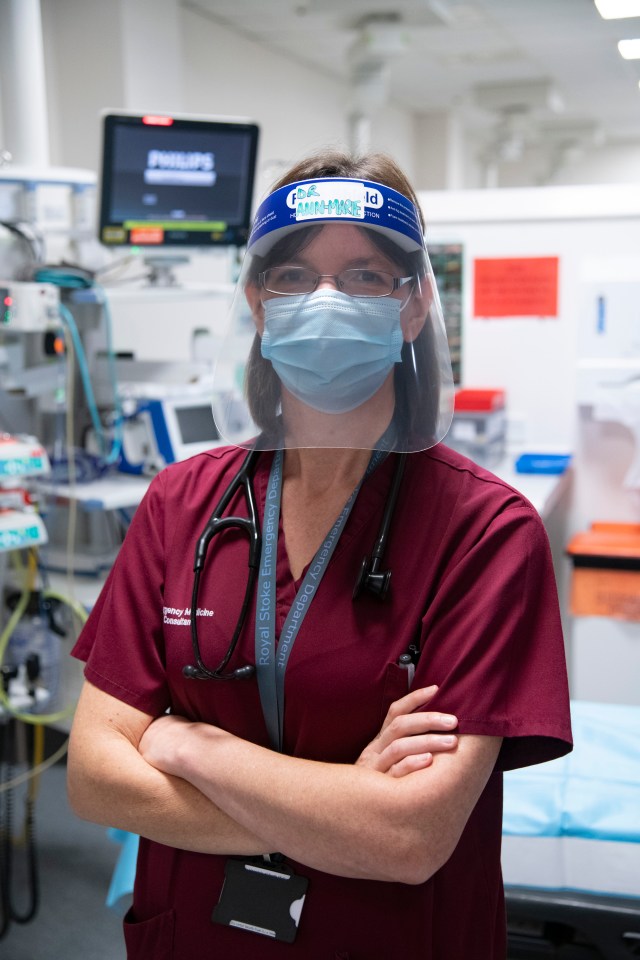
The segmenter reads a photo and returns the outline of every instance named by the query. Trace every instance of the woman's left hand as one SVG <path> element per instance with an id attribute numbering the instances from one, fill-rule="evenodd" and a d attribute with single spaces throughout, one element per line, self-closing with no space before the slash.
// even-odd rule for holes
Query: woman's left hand
<path id="1" fill-rule="evenodd" d="M 392 704 L 379 733 L 363 750 L 355 764 L 397 777 L 401 777 L 432 765 L 434 754 L 453 751 L 457 747 L 458 739 L 452 732 L 457 726 L 457 718 L 452 715 L 421 710 L 435 695 L 437 687 L 433 686 L 413 691 Z"/>

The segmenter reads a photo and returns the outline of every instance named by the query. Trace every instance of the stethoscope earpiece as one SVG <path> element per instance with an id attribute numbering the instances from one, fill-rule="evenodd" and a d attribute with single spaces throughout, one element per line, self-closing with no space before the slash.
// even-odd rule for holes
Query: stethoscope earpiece
<path id="1" fill-rule="evenodd" d="M 202 679 L 206 678 L 206 674 L 205 674 L 197 667 L 193 665 L 185 665 L 182 670 L 183 676 L 188 679 Z"/>
<path id="2" fill-rule="evenodd" d="M 235 679 L 248 679 L 255 674 L 255 668 L 252 664 L 248 664 L 233 670 L 232 677 Z"/>

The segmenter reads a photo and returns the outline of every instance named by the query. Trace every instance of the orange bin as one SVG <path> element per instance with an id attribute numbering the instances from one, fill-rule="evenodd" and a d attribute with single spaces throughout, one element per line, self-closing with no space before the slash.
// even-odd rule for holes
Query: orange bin
<path id="1" fill-rule="evenodd" d="M 640 621 L 640 524 L 594 522 L 589 530 L 574 535 L 567 546 L 567 552 L 573 563 L 573 570 L 571 590 L 571 612 L 577 616 L 600 616 L 632 621 Z"/>

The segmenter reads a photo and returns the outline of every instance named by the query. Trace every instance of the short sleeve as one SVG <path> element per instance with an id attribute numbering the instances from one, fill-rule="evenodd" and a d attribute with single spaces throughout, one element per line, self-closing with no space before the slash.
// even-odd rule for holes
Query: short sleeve
<path id="1" fill-rule="evenodd" d="M 457 715 L 460 732 L 505 737 L 499 762 L 503 770 L 549 760 L 567 753 L 571 748 L 570 712 L 564 648 L 556 586 L 547 536 L 540 518 L 531 506 L 523 502 L 509 506 L 499 513 L 441 581 L 437 594 L 423 621 L 423 649 L 416 682 L 438 683 L 437 707 Z"/>
<path id="2" fill-rule="evenodd" d="M 125 539 L 98 599 L 72 651 L 72 655 L 86 661 L 85 678 L 104 691 L 151 715 L 164 713 L 170 703 L 166 680 L 163 631 L 164 549 L 164 499 L 165 473 L 155 477 L 135 513 Z"/>

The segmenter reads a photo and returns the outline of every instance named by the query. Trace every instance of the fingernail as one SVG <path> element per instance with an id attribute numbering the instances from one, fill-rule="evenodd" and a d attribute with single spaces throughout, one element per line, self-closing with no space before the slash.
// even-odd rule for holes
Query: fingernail
<path id="1" fill-rule="evenodd" d="M 441 741 L 443 745 L 449 746 L 453 745 L 457 739 L 453 736 L 449 735 L 441 736 Z"/>
<path id="2" fill-rule="evenodd" d="M 441 722 L 446 726 L 453 727 L 457 725 L 457 717 L 450 715 L 441 715 Z"/>

